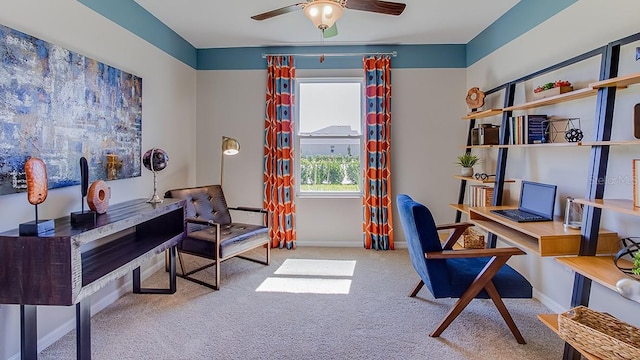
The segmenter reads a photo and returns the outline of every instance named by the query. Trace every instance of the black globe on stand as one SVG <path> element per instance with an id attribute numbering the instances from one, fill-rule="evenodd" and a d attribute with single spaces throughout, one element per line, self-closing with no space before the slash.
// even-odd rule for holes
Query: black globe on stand
<path id="1" fill-rule="evenodd" d="M 169 158 L 165 151 L 161 149 L 157 148 L 153 148 L 144 153 L 142 158 L 142 162 L 145 168 L 153 172 L 154 177 L 153 186 L 153 196 L 146 202 L 153 203 L 159 203 L 164 200 L 160 199 L 157 193 L 157 172 L 162 170 L 166 168 Z"/>

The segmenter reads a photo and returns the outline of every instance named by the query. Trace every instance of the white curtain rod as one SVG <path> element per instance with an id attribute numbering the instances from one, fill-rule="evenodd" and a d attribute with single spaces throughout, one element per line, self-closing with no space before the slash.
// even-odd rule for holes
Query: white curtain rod
<path id="1" fill-rule="evenodd" d="M 389 55 L 394 57 L 398 56 L 396 50 L 391 52 L 375 52 L 367 53 L 369 52 L 353 53 L 294 53 L 272 54 L 263 53 L 261 58 L 265 58 L 268 56 L 290 56 L 311 57 L 317 57 L 321 56 L 330 57 L 343 57 L 354 56 L 377 55 Z"/>

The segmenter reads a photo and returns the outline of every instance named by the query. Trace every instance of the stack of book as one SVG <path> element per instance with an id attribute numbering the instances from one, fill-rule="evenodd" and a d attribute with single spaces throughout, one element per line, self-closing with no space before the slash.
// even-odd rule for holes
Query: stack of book
<path id="1" fill-rule="evenodd" d="M 494 189 L 493 187 L 485 185 L 469 185 L 469 206 L 474 207 L 482 207 L 491 206 L 492 204 Z"/>
<path id="2" fill-rule="evenodd" d="M 547 123 L 547 115 L 521 115 L 519 116 L 513 116 L 509 118 L 509 144 L 536 144 L 549 142 L 546 129 Z"/>

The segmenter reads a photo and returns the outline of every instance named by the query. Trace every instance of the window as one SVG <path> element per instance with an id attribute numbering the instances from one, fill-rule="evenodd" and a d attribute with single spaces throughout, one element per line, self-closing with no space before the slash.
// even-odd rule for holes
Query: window
<path id="1" fill-rule="evenodd" d="M 296 161 L 297 191 L 299 195 L 308 196 L 345 196 L 360 196 L 362 187 L 363 104 L 363 78 L 345 78 L 325 79 L 297 79 L 297 107 L 296 146 L 297 152 Z"/>

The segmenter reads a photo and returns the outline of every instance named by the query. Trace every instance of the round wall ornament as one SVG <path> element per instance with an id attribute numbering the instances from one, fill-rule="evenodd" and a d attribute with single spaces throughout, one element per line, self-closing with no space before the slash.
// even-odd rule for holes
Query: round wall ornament
<path id="1" fill-rule="evenodd" d="M 481 107 L 484 105 L 484 101 L 485 95 L 478 87 L 474 87 L 470 89 L 469 90 L 466 97 L 466 102 L 469 108 L 472 109 L 476 109 Z"/>

